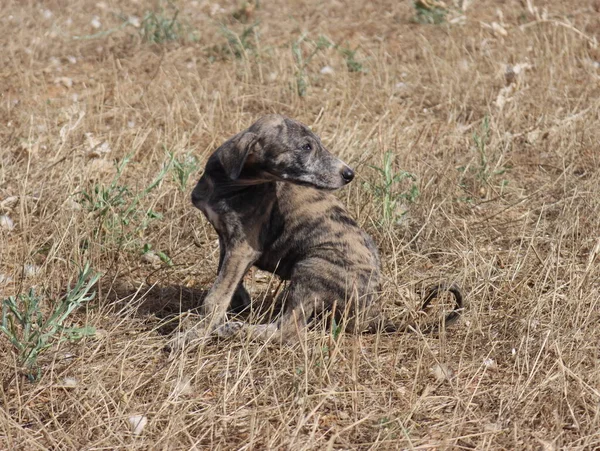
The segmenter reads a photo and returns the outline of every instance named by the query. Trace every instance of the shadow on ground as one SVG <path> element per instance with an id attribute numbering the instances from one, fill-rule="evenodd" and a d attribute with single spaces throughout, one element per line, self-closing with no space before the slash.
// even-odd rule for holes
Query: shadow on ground
<path id="1" fill-rule="evenodd" d="M 107 287 L 108 294 L 107 299 L 117 312 L 132 315 L 143 320 L 160 334 L 169 335 L 178 328 L 180 316 L 188 313 L 197 315 L 201 315 L 201 308 L 209 290 L 205 289 L 193 288 L 175 284 L 162 286 L 145 284 L 136 287 L 116 280 L 111 287 Z M 245 307 L 238 305 L 231 305 L 228 310 L 229 318 L 243 321 L 260 322 L 270 322 L 281 312 L 281 305 L 274 300 L 273 295 L 265 292 L 256 294 L 253 298 L 251 307 Z"/>

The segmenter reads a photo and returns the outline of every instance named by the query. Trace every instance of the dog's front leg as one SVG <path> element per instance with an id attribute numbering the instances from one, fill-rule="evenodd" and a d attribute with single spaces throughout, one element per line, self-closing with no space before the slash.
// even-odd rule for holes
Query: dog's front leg
<path id="1" fill-rule="evenodd" d="M 243 279 L 239 284 L 233 296 L 231 304 L 231 308 L 234 312 L 238 313 L 243 310 L 251 304 L 251 300 L 249 295 L 243 285 Z M 222 267 L 225 256 L 227 246 L 226 245 L 227 241 L 223 239 L 221 235 L 219 235 L 219 241 L 220 253 L 217 274 L 221 271 L 221 267 Z"/>
<path id="2" fill-rule="evenodd" d="M 203 317 L 201 321 L 189 327 L 184 327 L 185 331 L 173 339 L 171 346 L 173 352 L 182 349 L 184 345 L 196 339 L 206 338 L 216 329 L 223 324 L 226 317 L 227 309 L 235 292 L 247 271 L 261 254 L 244 241 L 234 243 L 229 243 L 221 261 L 219 272 L 215 281 L 204 301 L 202 308 Z"/>
<path id="3" fill-rule="evenodd" d="M 241 241 L 236 243 L 229 243 L 222 260 L 220 269 L 216 279 L 203 304 L 202 311 L 205 317 L 204 322 L 208 332 L 211 332 L 217 327 L 222 324 L 225 318 L 227 309 L 231 302 L 232 298 L 244 276 L 248 270 L 256 261 L 260 253 L 249 245 L 246 241 Z"/>

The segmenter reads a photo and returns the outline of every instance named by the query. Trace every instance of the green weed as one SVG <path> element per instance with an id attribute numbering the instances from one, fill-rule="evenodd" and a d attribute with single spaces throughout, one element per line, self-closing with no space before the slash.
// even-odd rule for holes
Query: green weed
<path id="1" fill-rule="evenodd" d="M 258 26 L 260 22 L 256 22 L 246 27 L 238 34 L 223 24 L 220 25 L 221 32 L 225 37 L 227 41 L 227 45 L 226 48 L 229 53 L 239 59 L 247 59 L 249 52 L 254 50 L 255 46 L 251 39 L 254 34 L 255 30 Z"/>
<path id="2" fill-rule="evenodd" d="M 155 10 L 146 12 L 141 22 L 140 31 L 141 36 L 148 42 L 162 44 L 171 41 L 178 41 L 184 39 L 191 41 L 195 41 L 197 37 L 191 28 L 178 19 L 179 11 L 170 1 L 167 8 L 160 6 Z"/>
<path id="3" fill-rule="evenodd" d="M 189 153 L 180 159 L 175 158 L 171 152 L 170 157 L 172 162 L 173 178 L 181 192 L 185 192 L 186 190 L 189 177 L 198 170 L 199 162 L 195 156 Z"/>
<path id="4" fill-rule="evenodd" d="M 504 167 L 497 169 L 493 169 L 490 167 L 488 153 L 488 146 L 490 139 L 490 132 L 489 117 L 486 115 L 483 120 L 479 132 L 475 131 L 472 136 L 479 159 L 479 163 L 477 167 L 477 178 L 483 183 L 489 183 L 490 179 L 496 176 L 503 175 L 508 169 Z M 508 180 L 504 180 L 501 182 L 503 187 L 508 184 Z"/>
<path id="5" fill-rule="evenodd" d="M 161 219 L 162 215 L 151 208 L 140 211 L 140 202 L 161 183 L 173 163 L 173 155 L 169 152 L 169 159 L 163 166 L 159 173 L 147 187 L 136 194 L 131 193 L 130 188 L 119 183 L 124 170 L 130 160 L 131 156 L 127 156 L 116 165 L 117 173 L 109 185 L 97 184 L 90 190 L 78 193 L 81 204 L 98 220 L 93 232 L 93 238 L 102 242 L 113 240 L 120 244 L 126 244 L 131 241 L 135 241 L 142 231 L 146 229 L 150 222 L 157 219 Z"/>
<path id="6" fill-rule="evenodd" d="M 489 174 L 489 170 L 487 153 L 487 149 L 486 147 L 489 141 L 489 117 L 486 115 L 483 120 L 479 132 L 475 131 L 472 136 L 477 153 L 478 151 L 479 156 L 478 177 L 483 181 L 487 181 Z"/>
<path id="7" fill-rule="evenodd" d="M 322 50 L 332 47 L 334 45 L 327 38 L 320 36 L 316 41 L 308 40 L 306 32 L 297 40 L 292 42 L 291 49 L 296 65 L 295 82 L 296 80 L 296 91 L 299 96 L 303 98 L 306 94 L 309 83 L 307 72 L 306 70 L 312 59 Z M 304 44 L 313 48 L 305 54 L 303 49 Z"/>
<path id="8" fill-rule="evenodd" d="M 349 72 L 367 72 L 363 65 L 363 63 L 356 58 L 357 50 L 353 50 L 349 48 L 341 48 L 340 50 L 345 60 L 347 68 Z"/>
<path id="9" fill-rule="evenodd" d="M 53 345 L 61 343 L 67 340 L 75 342 L 95 333 L 94 328 L 89 326 L 79 327 L 68 327 L 64 325 L 69 316 L 77 309 L 91 301 L 95 296 L 95 292 L 90 292 L 101 276 L 93 272 L 87 263 L 79 273 L 77 281 L 74 287 L 69 287 L 65 295 L 55 302 L 49 315 L 45 316 L 43 312 L 43 298 L 31 288 L 27 294 L 9 297 L 2 302 L 2 322 L 0 326 L 0 332 L 6 336 L 12 345 L 17 355 L 17 362 L 23 369 L 27 377 L 31 380 L 39 379 L 40 373 L 38 359 L 41 354 Z"/>
<path id="10" fill-rule="evenodd" d="M 490 142 L 490 124 L 489 117 L 486 115 L 483 119 L 479 129 L 473 132 L 472 136 L 473 144 L 472 148 L 477 154 L 477 162 L 475 165 L 458 168 L 459 172 L 463 172 L 463 181 L 461 181 L 460 186 L 470 191 L 474 192 L 479 191 L 479 195 L 484 196 L 486 195 L 488 187 L 494 183 L 497 176 L 503 175 L 508 171 L 508 167 L 500 166 L 498 162 L 490 164 L 489 144 Z M 499 184 L 501 192 L 509 183 L 507 179 L 502 179 Z M 465 183 L 465 174 L 472 178 L 471 183 Z M 466 198 L 459 198 L 459 200 L 472 201 L 474 197 L 470 196 Z M 468 185 L 471 185 L 469 189 Z"/>
<path id="11" fill-rule="evenodd" d="M 403 216 L 405 212 L 398 213 L 397 205 L 399 201 L 403 200 L 413 204 L 420 194 L 416 181 L 416 176 L 406 171 L 395 171 L 393 167 L 393 152 L 387 151 L 384 155 L 383 167 L 369 166 L 373 169 L 381 176 L 381 181 L 370 185 L 381 206 L 382 212 L 382 225 L 388 226 L 397 222 L 399 216 Z M 410 180 L 413 182 L 408 190 L 400 191 L 401 181 Z"/>
<path id="12" fill-rule="evenodd" d="M 448 10 L 440 6 L 435 5 L 435 3 L 421 0 L 417 0 L 412 3 L 415 10 L 415 14 L 413 21 L 420 24 L 432 24 L 437 25 L 445 22 L 446 16 L 448 14 Z"/>

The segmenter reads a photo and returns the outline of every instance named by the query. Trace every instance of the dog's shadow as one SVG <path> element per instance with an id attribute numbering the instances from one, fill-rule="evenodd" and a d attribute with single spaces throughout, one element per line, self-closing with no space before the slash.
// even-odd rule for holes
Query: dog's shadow
<path id="1" fill-rule="evenodd" d="M 179 326 L 181 317 L 186 314 L 200 315 L 202 306 L 209 290 L 176 285 L 159 286 L 155 285 L 146 285 L 134 288 L 112 288 L 111 293 L 116 307 L 121 308 L 124 312 L 129 304 L 134 310 L 134 316 L 142 319 L 161 335 L 171 335 Z M 272 295 L 265 292 L 257 295 L 250 306 L 245 308 L 230 306 L 228 310 L 228 317 L 243 321 L 247 320 L 253 315 L 257 315 L 264 321 L 272 321 L 280 312 L 281 306 L 276 303 Z"/>

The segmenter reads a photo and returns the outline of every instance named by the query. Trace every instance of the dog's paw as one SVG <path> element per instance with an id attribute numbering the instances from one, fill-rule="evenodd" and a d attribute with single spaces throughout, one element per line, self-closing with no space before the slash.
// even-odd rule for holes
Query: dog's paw
<path id="1" fill-rule="evenodd" d="M 190 350 L 195 348 L 209 339 L 210 335 L 206 329 L 200 325 L 197 325 L 193 327 L 175 332 L 167 346 L 170 352 L 169 358 L 172 360 L 178 355 L 185 350 Z"/>
<path id="2" fill-rule="evenodd" d="M 252 326 L 251 335 L 253 339 L 265 342 L 275 337 L 279 336 L 279 329 L 276 324 L 272 323 L 268 324 L 264 324 Z"/>
<path id="3" fill-rule="evenodd" d="M 214 331 L 217 337 L 222 338 L 228 338 L 233 336 L 237 334 L 246 327 L 245 323 L 238 321 L 231 321 L 223 324 L 217 327 Z"/>

